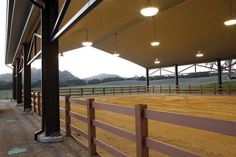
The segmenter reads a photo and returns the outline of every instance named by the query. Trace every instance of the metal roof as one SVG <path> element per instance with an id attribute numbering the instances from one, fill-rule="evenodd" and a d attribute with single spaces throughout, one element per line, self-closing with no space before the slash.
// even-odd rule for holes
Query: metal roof
<path id="1" fill-rule="evenodd" d="M 214 61 L 217 59 L 227 59 L 236 58 L 236 26 L 226 27 L 223 23 L 227 17 L 228 11 L 228 4 L 226 0 L 174 0 L 154 0 L 151 2 L 161 10 L 156 16 L 157 26 L 157 38 L 160 42 L 159 47 L 151 47 L 150 43 L 153 37 L 153 19 L 144 17 L 139 13 L 140 9 L 144 6 L 145 0 L 104 0 L 59 39 L 59 43 L 60 51 L 66 51 L 81 47 L 81 42 L 85 39 L 86 29 L 88 29 L 89 35 L 89 39 L 95 43 L 93 46 L 112 54 L 115 50 L 114 34 L 118 32 L 117 46 L 117 50 L 120 54 L 122 58 L 129 60 L 146 68 L 150 68 L 165 67 L 175 65 L 181 65 L 204 62 Z M 35 28 L 34 24 L 37 23 L 40 13 L 38 8 L 32 7 L 27 0 L 15 1 L 12 22 L 7 27 L 11 35 L 8 34 L 6 57 L 6 63 L 11 63 L 16 52 L 20 53 L 20 43 L 30 41 L 29 37 Z M 71 0 L 71 3 L 67 11 L 61 27 L 87 2 L 85 1 Z M 206 55 L 201 58 L 196 58 L 195 53 L 200 50 Z M 156 57 L 162 62 L 158 66 L 153 63 Z M 232 6 L 236 6 L 236 2 L 232 0 Z M 236 15 L 236 7 L 233 10 L 233 14 Z M 29 21 L 25 26 L 27 16 Z M 24 34 L 20 35 L 24 27 Z M 12 17 L 8 13 L 8 19 Z M 28 17 L 31 9 L 31 16 Z"/>

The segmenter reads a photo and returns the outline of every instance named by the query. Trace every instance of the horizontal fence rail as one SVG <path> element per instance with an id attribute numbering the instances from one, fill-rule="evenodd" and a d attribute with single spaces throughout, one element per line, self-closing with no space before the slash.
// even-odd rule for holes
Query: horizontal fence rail
<path id="1" fill-rule="evenodd" d="M 147 105 L 141 104 L 135 105 L 134 108 L 122 106 L 111 104 L 99 103 L 94 101 L 94 99 L 83 100 L 83 99 L 70 98 L 70 96 L 65 96 L 65 109 L 59 110 L 65 114 L 65 121 L 61 121 L 63 123 L 65 122 L 65 128 L 66 136 L 71 136 L 76 139 L 77 143 L 87 150 L 88 150 L 91 156 L 98 155 L 97 146 L 98 146 L 118 157 L 124 157 L 128 156 L 128 155 L 101 140 L 96 138 L 96 128 L 102 129 L 124 138 L 128 139 L 136 144 L 136 157 L 149 157 L 149 149 L 153 149 L 171 156 L 180 157 L 186 156 L 187 157 L 197 157 L 201 156 L 195 153 L 163 142 L 156 139 L 153 139 L 148 136 L 148 125 L 147 121 L 152 120 L 164 122 L 177 125 L 209 131 L 232 136 L 236 136 L 236 122 L 216 119 L 193 116 L 162 111 L 152 110 L 147 109 Z M 134 117 L 135 119 L 135 132 L 131 132 L 119 127 L 111 125 L 101 121 L 96 120 L 96 110 L 101 110 L 113 112 Z M 86 122 L 88 125 L 88 132 L 82 131 L 77 127 L 71 124 L 71 117 Z M 77 113 L 71 111 L 71 102 L 75 105 L 81 105 L 87 107 L 87 116 L 81 115 Z M 88 145 L 77 139 L 71 132 L 72 131 L 88 139 Z"/>
<path id="2" fill-rule="evenodd" d="M 226 84 L 222 85 L 212 84 L 192 84 L 190 85 L 181 85 L 177 86 L 173 85 L 163 85 L 143 86 L 134 86 L 114 87 L 106 87 L 86 88 L 60 88 L 60 95 L 63 96 L 67 95 L 72 96 L 81 96 L 98 95 L 102 95 L 131 94 L 153 93 L 162 94 L 197 94 L 204 95 L 202 94 L 223 95 L 235 95 L 236 93 L 236 84 Z M 32 91 L 39 92 L 41 91 L 37 89 L 36 89 Z M 79 100 L 75 100 L 73 101 L 77 101 Z"/>

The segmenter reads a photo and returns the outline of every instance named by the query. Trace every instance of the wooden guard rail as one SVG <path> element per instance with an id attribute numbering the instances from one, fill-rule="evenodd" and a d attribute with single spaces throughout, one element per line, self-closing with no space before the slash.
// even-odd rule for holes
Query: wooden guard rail
<path id="1" fill-rule="evenodd" d="M 40 92 L 31 92 L 31 102 L 32 110 L 38 114 L 38 116 L 41 116 L 41 99 Z"/>
<path id="2" fill-rule="evenodd" d="M 145 93 L 146 91 L 146 86 L 125 86 L 123 87 L 106 87 L 88 88 L 73 88 L 65 89 L 61 88 L 60 91 L 60 95 L 67 95 L 76 96 L 93 95 L 109 95 L 124 94 L 141 93 Z"/>
<path id="3" fill-rule="evenodd" d="M 236 93 L 236 84 L 226 84 L 222 85 L 212 84 L 193 84 L 191 85 L 181 85 L 177 86 L 173 85 L 163 85 L 143 86 L 134 86 L 114 87 L 106 87 L 86 88 L 61 88 L 60 91 L 60 95 L 63 96 L 67 95 L 74 96 L 95 95 L 106 95 L 127 94 L 131 94 L 146 93 L 150 93 L 171 94 L 208 94 L 219 95 L 217 94 L 226 95 L 235 95 Z M 40 92 L 40 90 L 33 90 L 36 92 Z"/>
<path id="4" fill-rule="evenodd" d="M 216 85 L 218 84 L 206 85 L 202 85 L 204 84 L 197 85 L 197 84 L 195 85 L 184 85 L 174 86 L 169 85 L 151 86 L 147 86 L 147 90 L 146 91 L 150 93 L 171 94 L 209 94 L 217 95 L 218 94 L 231 95 L 236 94 L 236 85 L 234 84 Z"/>
<path id="5" fill-rule="evenodd" d="M 125 157 L 128 155 L 96 138 L 96 128 L 100 128 L 110 132 L 116 135 L 126 138 L 131 141 L 136 143 L 136 157 L 149 157 L 149 149 L 153 149 L 171 156 L 180 157 L 199 157 L 200 155 L 177 147 L 152 138 L 148 137 L 148 120 L 153 120 L 179 125 L 214 132 L 226 135 L 236 136 L 236 121 L 230 121 L 207 118 L 193 116 L 180 114 L 175 113 L 152 110 L 147 109 L 147 105 L 140 104 L 135 106 L 135 108 L 120 106 L 112 104 L 97 103 L 92 99 L 84 100 L 72 98 L 65 96 L 65 108 L 60 107 L 60 111 L 65 113 L 65 121 L 61 119 L 61 122 L 65 124 L 65 130 L 66 136 L 71 136 L 76 139 L 80 146 L 88 150 L 91 156 L 99 155 L 97 152 L 96 146 L 98 146 L 118 157 Z M 126 130 L 100 121 L 95 119 L 96 110 L 104 110 L 112 112 L 118 113 L 135 117 L 135 126 L 136 130 L 135 133 Z M 71 103 L 78 105 L 82 105 L 87 107 L 87 116 L 82 115 L 71 111 Z M 75 126 L 71 122 L 71 117 L 82 121 L 88 123 L 88 133 Z M 71 130 L 78 134 L 88 139 L 88 145 L 85 144 L 77 139 L 75 136 L 71 134 Z"/>

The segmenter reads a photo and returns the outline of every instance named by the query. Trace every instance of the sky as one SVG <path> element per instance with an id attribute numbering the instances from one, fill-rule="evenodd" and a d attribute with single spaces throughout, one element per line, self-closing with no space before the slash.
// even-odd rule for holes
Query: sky
<path id="1" fill-rule="evenodd" d="M 90 47 L 85 47 L 87 48 L 82 48 L 70 51 L 64 53 L 64 56 L 59 58 L 59 70 L 68 70 L 74 75 L 80 78 L 84 78 L 96 75 L 102 73 L 115 74 L 119 75 L 123 77 L 127 77 L 140 76 L 145 75 L 145 69 L 138 65 L 123 59 L 119 57 L 116 57 L 103 51 Z M 10 68 L 5 65 L 5 37 L 6 15 L 6 0 L 1 0 L 0 11 L 1 18 L 0 19 L 0 74 L 13 72 Z M 37 60 L 32 65 L 32 67 L 40 69 L 41 65 L 41 60 Z"/>

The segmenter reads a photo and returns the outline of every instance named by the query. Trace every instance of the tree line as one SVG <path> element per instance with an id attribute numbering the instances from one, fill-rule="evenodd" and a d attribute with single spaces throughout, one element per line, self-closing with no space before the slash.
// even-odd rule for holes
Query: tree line
<path id="1" fill-rule="evenodd" d="M 129 78 L 113 77 L 105 78 L 101 80 L 97 79 L 94 79 L 87 81 L 79 79 L 68 80 L 64 81 L 60 81 L 59 84 L 60 87 L 76 86 L 85 85 L 93 85 L 103 83 L 111 82 L 128 80 L 145 81 L 146 79 L 146 77 L 142 76 L 140 77 L 133 77 Z M 179 78 L 196 78 L 203 77 L 216 76 L 217 74 L 218 73 L 204 72 L 198 72 L 196 73 L 190 73 L 186 75 L 179 75 Z M 0 90 L 12 89 L 12 82 L 0 81 Z M 168 79 L 172 79 L 176 76 L 167 76 L 161 75 L 163 76 L 152 76 L 151 75 L 150 80 L 157 80 Z M 33 88 L 37 88 L 41 86 L 41 80 L 37 80 L 39 81 L 32 82 L 31 87 Z"/>

